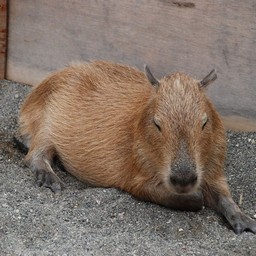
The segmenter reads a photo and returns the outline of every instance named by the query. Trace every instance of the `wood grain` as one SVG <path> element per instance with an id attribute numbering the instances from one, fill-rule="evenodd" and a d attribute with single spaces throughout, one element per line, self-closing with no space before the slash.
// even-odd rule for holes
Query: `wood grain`
<path id="1" fill-rule="evenodd" d="M 53 1 L 47 0 L 12 0 L 10 4 L 9 39 L 7 78 L 31 84 L 35 84 L 52 71 L 67 65 L 72 61 L 78 60 L 87 61 L 91 59 L 105 59 L 137 66 L 138 68 L 143 69 L 143 64 L 147 63 L 153 70 L 158 78 L 170 72 L 183 71 L 199 79 L 203 78 L 212 68 L 217 69 L 218 79 L 208 90 L 209 95 L 223 115 L 234 115 L 249 119 L 256 120 L 256 49 L 256 2 L 249 0 L 240 1 L 236 0 L 223 1 L 217 0 L 178 1 L 164 0 L 96 0 L 79 0 L 67 1 L 57 0 Z"/>
<path id="2" fill-rule="evenodd" d="M 7 0 L 0 0 L 0 79 L 6 78 L 5 77 L 5 73 L 6 67 L 5 69 L 6 59 L 6 51 L 7 45 L 6 47 L 7 41 Z"/>
<path id="3" fill-rule="evenodd" d="M 230 115 L 232 116 L 223 116 L 222 119 L 226 130 L 240 131 L 249 132 L 255 132 L 256 130 L 256 121 L 252 119 L 245 118 L 240 116 L 234 116 Z"/>

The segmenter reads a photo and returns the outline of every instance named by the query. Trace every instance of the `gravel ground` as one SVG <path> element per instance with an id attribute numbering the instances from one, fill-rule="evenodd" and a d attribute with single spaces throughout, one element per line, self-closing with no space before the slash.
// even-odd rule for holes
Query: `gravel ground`
<path id="1" fill-rule="evenodd" d="M 256 255 L 256 236 L 251 233 L 244 233 L 236 236 L 224 219 L 211 210 L 206 208 L 197 213 L 185 212 L 177 212 L 150 203 L 140 202 L 129 195 L 114 189 L 93 188 L 81 183 L 67 173 L 58 170 L 58 174 L 67 186 L 61 195 L 56 196 L 47 188 L 38 188 L 33 185 L 33 176 L 30 170 L 24 166 L 22 161 L 23 155 L 13 148 L 12 138 L 17 128 L 17 118 L 19 106 L 30 89 L 28 86 L 8 81 L 0 81 L 0 201 L 0 255 L 153 255 Z M 240 133 L 228 132 L 229 149 L 226 165 L 226 171 L 233 196 L 236 202 L 241 201 L 241 208 L 252 217 L 256 215 L 256 133 Z"/>

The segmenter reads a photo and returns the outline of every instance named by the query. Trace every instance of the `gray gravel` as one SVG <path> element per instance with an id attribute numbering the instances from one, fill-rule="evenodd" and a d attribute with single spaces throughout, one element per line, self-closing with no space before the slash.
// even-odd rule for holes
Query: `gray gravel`
<path id="1" fill-rule="evenodd" d="M 236 236 L 224 219 L 209 209 L 204 209 L 198 213 L 184 212 L 177 212 L 152 204 L 138 201 L 129 195 L 114 189 L 93 188 L 81 183 L 67 173 L 57 170 L 58 175 L 64 180 L 66 187 L 61 195 L 56 196 L 47 188 L 38 188 L 33 185 L 33 176 L 30 170 L 24 166 L 22 161 L 23 155 L 13 148 L 12 138 L 17 128 L 17 118 L 19 106 L 30 89 L 28 86 L 8 81 L 0 81 L 0 215 L 0 255 L 153 255 L 256 255 L 256 236 L 251 233 L 244 233 Z M 236 202 L 241 201 L 241 208 L 252 217 L 256 215 L 256 133 L 238 133 L 228 132 L 229 149 L 226 170 L 232 193 Z"/>

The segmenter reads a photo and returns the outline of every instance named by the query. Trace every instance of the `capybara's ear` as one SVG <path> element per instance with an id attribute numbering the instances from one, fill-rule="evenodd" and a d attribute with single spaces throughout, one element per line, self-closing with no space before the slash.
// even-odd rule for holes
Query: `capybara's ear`
<path id="1" fill-rule="evenodd" d="M 213 69 L 209 74 L 200 81 L 200 87 L 203 88 L 207 87 L 208 85 L 217 79 L 217 75 L 215 69 Z"/>
<path id="2" fill-rule="evenodd" d="M 154 87 L 158 88 L 159 84 L 159 82 L 154 76 L 147 65 L 145 63 L 144 67 L 145 73 L 149 81 Z"/>

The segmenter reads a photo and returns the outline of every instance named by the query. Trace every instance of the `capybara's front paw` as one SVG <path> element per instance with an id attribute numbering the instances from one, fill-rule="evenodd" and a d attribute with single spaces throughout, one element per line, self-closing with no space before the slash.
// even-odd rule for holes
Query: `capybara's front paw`
<path id="1" fill-rule="evenodd" d="M 243 213 L 239 213 L 241 214 L 236 214 L 238 215 L 234 217 L 234 222 L 232 224 L 233 229 L 236 234 L 240 234 L 245 231 L 249 231 L 255 234 L 256 234 L 256 221 L 255 221 Z"/>
<path id="2" fill-rule="evenodd" d="M 57 175 L 48 171 L 41 169 L 37 169 L 35 172 L 35 184 L 40 187 L 43 186 L 49 188 L 55 193 L 60 193 L 63 186 L 63 182 L 59 179 Z"/>

